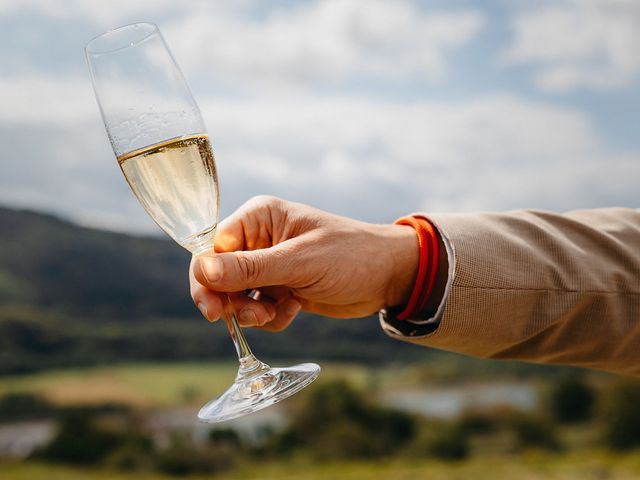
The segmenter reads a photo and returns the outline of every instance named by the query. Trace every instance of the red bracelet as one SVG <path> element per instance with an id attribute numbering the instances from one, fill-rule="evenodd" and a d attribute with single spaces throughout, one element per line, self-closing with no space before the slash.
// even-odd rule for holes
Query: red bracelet
<path id="1" fill-rule="evenodd" d="M 435 229 L 429 221 L 421 217 L 408 216 L 398 219 L 394 223 L 398 225 L 408 225 L 413 227 L 417 235 L 419 247 L 419 258 L 418 271 L 412 293 L 406 306 L 396 317 L 399 320 L 405 320 L 415 314 L 424 310 L 435 284 L 439 254 L 438 240 Z"/>
<path id="2" fill-rule="evenodd" d="M 428 236 L 430 240 L 430 246 L 429 257 L 430 259 L 426 282 L 426 288 L 425 288 L 420 302 L 414 313 L 416 313 L 424 311 L 435 285 L 438 264 L 439 262 L 439 245 L 436 231 L 432 224 L 426 219 L 422 219 L 422 225 L 426 228 Z"/>

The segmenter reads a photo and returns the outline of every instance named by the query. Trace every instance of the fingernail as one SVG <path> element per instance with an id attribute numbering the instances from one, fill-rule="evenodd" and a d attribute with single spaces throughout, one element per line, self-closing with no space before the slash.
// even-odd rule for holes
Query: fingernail
<path id="1" fill-rule="evenodd" d="M 208 312 L 205 304 L 203 303 L 199 303 L 198 302 L 197 307 L 201 312 L 205 319 L 206 319 L 211 322 L 212 320 L 209 319 Z"/>
<path id="2" fill-rule="evenodd" d="M 294 316 L 299 312 L 301 308 L 301 304 L 298 301 L 294 300 L 289 300 L 286 307 L 285 308 L 285 312 L 286 312 L 288 316 Z"/>
<path id="3" fill-rule="evenodd" d="M 223 270 L 223 266 L 222 262 L 219 258 L 215 257 L 200 257 L 199 260 L 201 263 L 200 267 L 203 274 L 208 283 L 215 283 L 219 281 L 222 277 Z"/>
<path id="4" fill-rule="evenodd" d="M 252 325 L 257 325 L 257 317 L 253 310 L 249 309 L 244 309 L 239 312 L 239 320 L 245 324 Z"/>

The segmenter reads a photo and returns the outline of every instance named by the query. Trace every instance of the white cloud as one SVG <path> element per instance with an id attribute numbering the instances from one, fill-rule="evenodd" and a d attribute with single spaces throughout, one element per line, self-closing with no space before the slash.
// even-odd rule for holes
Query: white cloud
<path id="1" fill-rule="evenodd" d="M 491 164 L 503 158 L 531 159 L 541 163 L 561 152 L 576 157 L 598 148 L 598 135 L 586 116 L 577 110 L 541 104 L 510 95 L 491 95 L 464 102 L 416 102 L 405 104 L 340 97 L 318 97 L 314 96 L 243 100 L 219 99 L 202 102 L 203 114 L 214 138 L 236 140 L 246 147 L 254 143 L 263 148 L 283 148 L 294 153 L 305 151 L 312 152 L 354 152 L 365 161 L 372 161 L 379 156 L 393 159 L 410 168 L 426 164 L 447 165 Z"/>
<path id="2" fill-rule="evenodd" d="M 10 0 L 0 0 L 0 14 L 9 14 L 24 11 L 43 15 L 53 18 L 67 18 L 76 17 L 92 18 L 99 22 L 113 20 L 134 13 L 140 13 L 154 9 L 165 10 L 170 6 L 171 1 L 153 0 L 139 0 L 135 2 L 129 2 L 125 0 L 98 0 L 94 1 L 84 0 L 22 0 L 18 2 Z"/>
<path id="3" fill-rule="evenodd" d="M 563 91 L 577 88 L 608 89 L 627 85 L 640 76 L 640 4 L 635 0 L 567 0 L 535 10 L 518 11 L 513 20 L 512 26 L 516 40 L 503 54 L 501 59 L 508 64 L 530 64 L 536 66 L 535 83 L 542 89 L 552 91 Z"/>
<path id="4" fill-rule="evenodd" d="M 374 99 L 306 94 L 242 98 L 210 97 L 200 102 L 213 142 L 221 178 L 223 213 L 228 213 L 253 194 L 270 193 L 310 203 L 335 212 L 380 222 L 414 209 L 450 210 L 504 209 L 516 207 L 571 208 L 612 200 L 622 204 L 637 204 L 637 187 L 631 179 L 640 177 L 640 157 L 611 155 L 588 117 L 579 110 L 531 101 L 512 95 L 487 95 L 466 101 L 417 101 L 402 103 Z M 0 112 L 0 131 L 12 148 L 4 151 L 12 161 L 3 162 L 0 178 L 1 200 L 66 212 L 84 221 L 107 222 L 110 226 L 147 231 L 151 226 L 121 178 L 103 130 L 88 79 L 72 81 L 42 76 L 0 80 L 3 108 Z M 609 180 L 602 183 L 603 171 Z"/>
<path id="5" fill-rule="evenodd" d="M 88 118 L 93 117 L 98 113 L 97 106 L 91 87 L 88 73 L 85 79 L 79 77 L 47 75 L 40 72 L 17 76 L 0 76 L 0 122 L 11 124 L 17 124 L 40 125 L 44 124 L 73 125 Z"/>
<path id="6" fill-rule="evenodd" d="M 206 7 L 219 12 L 240 12 L 255 4 L 257 0 L 235 0 L 231 2 L 216 2 L 216 5 L 211 6 L 212 2 L 205 0 L 186 0 L 180 3 L 173 0 L 38 0 L 0 0 L 0 14 L 11 14 L 21 12 L 28 12 L 46 16 L 55 19 L 70 19 L 85 20 L 105 28 L 113 28 L 122 22 L 147 21 L 146 19 L 160 17 L 168 14 L 179 15 L 188 10 Z"/>
<path id="7" fill-rule="evenodd" d="M 258 0 L 235 0 L 231 2 L 213 2 L 205 0 L 135 0 L 0 0 L 0 15 L 28 12 L 46 16 L 53 20 L 83 21 L 95 26 L 96 32 L 136 21 L 154 21 L 160 25 L 183 66 L 224 77 L 231 85 L 241 82 L 256 86 L 265 83 L 286 84 L 285 88 L 366 75 L 387 79 L 404 80 L 413 77 L 435 81 L 441 81 L 447 74 L 446 56 L 450 50 L 468 43 L 484 25 L 484 16 L 475 10 L 429 13 L 410 0 L 387 1 L 375 0 L 364 2 L 356 0 L 314 0 L 296 3 L 293 7 L 267 6 Z M 267 9 L 262 15 L 255 13 Z"/>
<path id="8" fill-rule="evenodd" d="M 573 109 L 538 103 L 507 95 L 490 95 L 471 101 L 455 103 L 418 102 L 408 105 L 343 98 L 312 97 L 283 99 L 213 100 L 203 103 L 203 113 L 213 139 L 223 184 L 223 202 L 237 207 L 248 195 L 267 192 L 309 202 L 340 213 L 380 221 L 404 212 L 428 206 L 432 209 L 449 210 L 503 209 L 519 207 L 534 207 L 564 209 L 595 204 L 590 199 L 597 190 L 600 202 L 607 196 L 631 203 L 636 196 L 636 187 L 626 179 L 640 176 L 640 165 L 607 153 L 595 128 L 584 114 Z M 603 170 L 612 181 L 599 184 Z"/>
<path id="9" fill-rule="evenodd" d="M 462 11 L 447 13 L 427 13 L 408 1 L 386 2 L 382 1 L 327 0 L 301 3 L 291 10 L 274 10 L 258 21 L 244 17 L 212 15 L 205 10 L 197 11 L 166 26 L 164 31 L 180 61 L 186 68 L 222 77 L 232 84 L 239 82 L 258 86 L 266 84 L 283 86 L 288 89 L 295 85 L 316 84 L 366 76 L 403 81 L 414 77 L 435 81 L 442 80 L 447 74 L 446 55 L 450 49 L 466 44 L 480 31 L 484 22 L 483 15 L 473 11 Z"/>

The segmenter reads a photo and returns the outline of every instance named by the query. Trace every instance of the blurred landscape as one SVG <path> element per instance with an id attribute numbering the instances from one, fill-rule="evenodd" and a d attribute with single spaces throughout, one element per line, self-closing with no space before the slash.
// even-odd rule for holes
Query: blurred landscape
<path id="1" fill-rule="evenodd" d="M 320 362 L 324 368 L 320 379 L 303 393 L 257 414 L 216 426 L 196 422 L 197 408 L 230 385 L 236 372 L 235 353 L 224 325 L 204 322 L 190 301 L 187 282 L 188 255 L 170 241 L 87 228 L 38 212 L 1 208 L 0 217 L 0 474 L 4 478 L 167 478 L 178 476 L 229 478 L 525 478 L 637 478 L 640 474 L 640 382 L 599 373 L 566 368 L 481 360 L 412 346 L 385 337 L 375 318 L 341 321 L 305 315 L 280 334 L 247 331 L 251 344 L 260 357 L 276 365 L 300 360 Z"/>

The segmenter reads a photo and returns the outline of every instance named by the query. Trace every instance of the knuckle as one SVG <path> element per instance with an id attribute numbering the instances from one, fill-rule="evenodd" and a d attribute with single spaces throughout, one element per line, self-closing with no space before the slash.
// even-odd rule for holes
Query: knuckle
<path id="1" fill-rule="evenodd" d="M 254 281 L 257 277 L 259 272 L 259 268 L 258 261 L 256 258 L 249 256 L 245 254 L 238 254 L 236 258 L 238 270 L 241 278 L 248 282 Z"/>
<path id="2" fill-rule="evenodd" d="M 200 284 L 209 286 L 214 278 L 214 273 L 208 266 L 201 263 L 200 266 L 199 271 L 196 275 L 196 278 Z"/>
<path id="3" fill-rule="evenodd" d="M 270 321 L 269 317 L 267 315 L 263 314 L 257 316 L 257 326 L 259 326 L 261 327 L 269 323 Z"/>
<path id="4" fill-rule="evenodd" d="M 275 330 L 276 332 L 280 332 L 288 328 L 292 323 L 294 319 L 292 318 L 288 318 L 284 321 L 280 322 L 276 325 L 275 326 Z"/>
<path id="5" fill-rule="evenodd" d="M 284 330 L 287 327 L 288 323 L 286 322 L 278 321 L 274 321 L 268 324 L 264 327 L 268 328 L 268 331 L 273 332 L 280 332 Z"/>
<path id="6" fill-rule="evenodd" d="M 274 210 L 278 209 L 282 206 L 284 201 L 276 196 L 263 194 L 263 195 L 254 196 L 249 202 L 252 208 L 256 210 Z"/>
<path id="7" fill-rule="evenodd" d="M 265 204 L 269 205 L 280 202 L 281 200 L 277 197 L 276 197 L 272 195 L 263 194 L 255 196 L 250 200 L 254 202 L 261 205 Z"/>
<path id="8" fill-rule="evenodd" d="M 190 282 L 190 293 L 191 297 L 195 300 L 198 296 L 202 295 L 204 288 L 200 283 L 196 282 Z"/>

